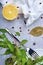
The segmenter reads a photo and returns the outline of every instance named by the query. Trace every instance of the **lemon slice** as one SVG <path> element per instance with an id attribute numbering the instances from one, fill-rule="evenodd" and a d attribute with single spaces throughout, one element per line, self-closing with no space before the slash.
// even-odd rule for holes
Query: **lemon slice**
<path id="1" fill-rule="evenodd" d="M 9 5 L 4 6 L 2 12 L 3 17 L 8 20 L 12 20 L 16 18 L 18 15 L 18 8 L 12 4 L 7 4 Z"/>

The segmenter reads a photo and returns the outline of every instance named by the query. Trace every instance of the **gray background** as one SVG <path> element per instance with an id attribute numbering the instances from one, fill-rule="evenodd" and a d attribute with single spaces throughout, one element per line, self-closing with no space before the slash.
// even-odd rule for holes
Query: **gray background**
<path id="1" fill-rule="evenodd" d="M 31 25 L 28 27 L 25 26 L 23 17 L 20 17 L 19 15 L 19 19 L 17 19 L 12 21 L 8 21 L 3 18 L 2 13 L 2 8 L 0 4 L 0 28 L 8 28 L 15 36 L 15 32 L 20 31 L 19 27 L 22 27 L 22 32 L 20 32 L 21 36 L 16 38 L 20 39 L 18 40 L 27 39 L 28 41 L 27 45 L 26 43 L 25 46 L 30 48 L 30 47 L 34 49 L 43 49 L 43 35 L 38 37 L 33 37 L 32 35 L 28 34 L 31 30 L 33 28 L 37 26 L 43 26 L 43 19 L 41 19 L 41 17 Z M 6 58 L 8 57 L 6 56 L 0 56 L 0 65 L 5 65 L 5 63 L 4 63 Z M 2 49 L 0 52 L 0 54 L 4 52 L 5 49 Z M 9 36 L 7 37 L 11 39 L 8 40 L 11 40 L 13 43 L 13 39 Z M 33 45 L 34 41 L 36 44 L 37 45 Z M 12 26 L 14 26 L 14 29 L 12 29 Z M 30 31 L 28 33 L 28 28 Z M 42 14 L 42 16 L 43 16 L 43 15 Z M 40 52 L 40 54 L 41 54 L 41 53 Z"/>

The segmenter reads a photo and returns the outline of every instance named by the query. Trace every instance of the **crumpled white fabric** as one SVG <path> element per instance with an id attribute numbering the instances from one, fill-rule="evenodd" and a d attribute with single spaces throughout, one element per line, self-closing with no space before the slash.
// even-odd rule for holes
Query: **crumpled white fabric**
<path id="1" fill-rule="evenodd" d="M 43 0 L 1 0 L 0 1 L 4 7 L 6 4 L 8 4 L 13 3 L 14 5 L 19 6 L 19 13 L 23 13 L 24 14 L 24 18 L 27 18 L 26 22 L 26 26 L 28 26 L 32 24 L 34 21 L 35 23 L 35 19 L 36 20 L 41 16 L 39 15 L 43 14 Z M 7 1 L 8 3 L 5 2 Z"/>
<path id="2" fill-rule="evenodd" d="M 28 18 L 26 22 L 26 26 L 28 26 L 32 24 L 34 21 L 35 23 L 35 19 L 36 20 L 39 18 L 42 13 L 43 15 L 43 0 L 22 0 L 22 4 L 18 3 L 21 5 L 18 6 L 22 8 L 22 13 L 24 14 L 24 18 Z M 18 4 L 17 3 L 17 5 L 18 5 Z"/>

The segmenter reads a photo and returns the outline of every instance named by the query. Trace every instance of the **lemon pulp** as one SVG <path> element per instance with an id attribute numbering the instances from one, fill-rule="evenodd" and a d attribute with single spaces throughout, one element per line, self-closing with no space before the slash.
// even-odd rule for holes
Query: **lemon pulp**
<path id="1" fill-rule="evenodd" d="M 3 17 L 7 19 L 8 20 L 12 20 L 16 18 L 18 14 L 18 8 L 12 4 L 7 4 L 9 5 L 4 6 L 2 11 Z"/>

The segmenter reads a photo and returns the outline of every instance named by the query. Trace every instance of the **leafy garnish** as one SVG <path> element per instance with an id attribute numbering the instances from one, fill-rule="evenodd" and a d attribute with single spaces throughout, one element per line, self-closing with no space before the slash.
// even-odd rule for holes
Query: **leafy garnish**
<path id="1" fill-rule="evenodd" d="M 27 65 L 35 65 L 32 59 L 30 58 L 28 58 Z"/>
<path id="2" fill-rule="evenodd" d="M 0 41 L 0 46 L 4 47 L 8 47 L 13 53 L 14 49 L 14 45 L 12 44 L 11 43 L 8 39 L 7 39 L 5 34 L 1 34 L 3 35 L 0 35 L 0 38 L 4 41 Z"/>
<path id="3" fill-rule="evenodd" d="M 7 48 L 8 48 L 8 47 L 5 42 L 1 41 L 0 42 L 0 47 Z"/>
<path id="4" fill-rule="evenodd" d="M 36 59 L 36 63 L 43 61 L 43 56 L 40 57 Z"/>
<path id="5" fill-rule="evenodd" d="M 20 33 L 18 32 L 15 33 L 17 34 L 15 35 L 20 36 Z"/>
<path id="6" fill-rule="evenodd" d="M 13 59 L 11 58 L 7 58 L 5 62 L 5 65 L 13 65 L 14 63 Z"/>
<path id="7" fill-rule="evenodd" d="M 25 38 L 24 40 L 21 41 L 20 44 L 23 45 L 28 42 Z"/>
<path id="8" fill-rule="evenodd" d="M 10 49 L 7 49 L 4 54 L 5 55 L 7 55 L 13 52 L 10 51 Z"/>
<path id="9" fill-rule="evenodd" d="M 43 60 L 43 56 L 38 58 L 35 60 L 34 61 L 30 58 L 27 59 L 27 55 L 25 49 L 20 48 L 17 46 L 15 45 L 17 44 L 12 44 L 8 39 L 5 34 L 6 31 L 4 29 L 4 32 L 2 28 L 0 31 L 1 32 L 3 33 L 1 34 L 0 35 L 0 47 L 5 48 L 7 49 L 4 54 L 5 55 L 12 54 L 11 59 L 10 57 L 8 60 L 7 58 L 6 65 L 13 65 L 17 60 L 17 64 L 15 65 L 36 65 L 38 63 L 38 65 L 39 65 L 39 63 L 41 63 Z M 28 42 L 25 38 L 24 41 L 23 39 L 20 43 L 20 45 L 24 46 L 23 45 Z M 43 63 L 41 64 L 40 65 L 43 65 Z M 10 62 L 10 58 L 11 60 L 11 62 Z M 18 33 L 17 34 L 18 36 Z M 19 35 L 20 37 L 20 34 Z M 10 63 L 10 64 L 9 64 L 9 63 Z"/>
<path id="10" fill-rule="evenodd" d="M 0 29 L 0 32 L 5 33 L 8 31 L 5 29 Z"/>

